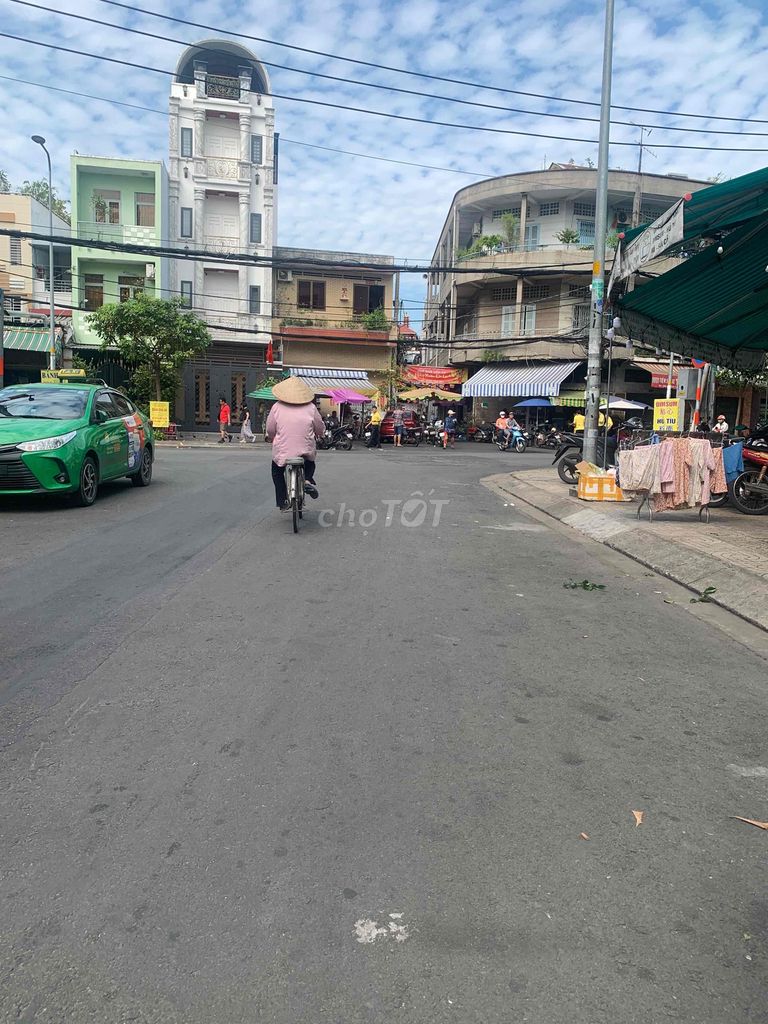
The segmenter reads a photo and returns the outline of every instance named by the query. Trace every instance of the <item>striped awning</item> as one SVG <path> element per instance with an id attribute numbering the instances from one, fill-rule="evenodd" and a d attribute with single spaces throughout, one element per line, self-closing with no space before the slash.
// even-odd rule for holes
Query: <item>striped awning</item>
<path id="1" fill-rule="evenodd" d="M 305 381 L 310 388 L 317 392 L 328 392 L 333 389 L 349 389 L 368 395 L 372 394 L 377 390 L 377 386 L 370 381 L 366 371 L 309 367 L 293 367 L 290 372 Z"/>
<path id="2" fill-rule="evenodd" d="M 525 363 L 496 365 L 484 367 L 462 385 L 462 397 L 550 397 L 558 395 L 562 382 L 577 368 L 581 365 L 580 361 L 533 364 Z"/>
<path id="3" fill-rule="evenodd" d="M 6 328 L 3 337 L 4 348 L 20 351 L 48 352 L 50 347 L 50 335 L 48 330 L 33 330 L 22 328 Z"/>

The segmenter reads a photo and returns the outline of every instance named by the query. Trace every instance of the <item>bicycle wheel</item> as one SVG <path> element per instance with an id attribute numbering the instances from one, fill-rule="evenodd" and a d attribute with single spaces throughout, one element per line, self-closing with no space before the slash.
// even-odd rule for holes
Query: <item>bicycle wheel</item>
<path id="1" fill-rule="evenodd" d="M 293 532 L 298 534 L 300 512 L 298 498 L 295 494 L 291 500 L 292 510 Z"/>

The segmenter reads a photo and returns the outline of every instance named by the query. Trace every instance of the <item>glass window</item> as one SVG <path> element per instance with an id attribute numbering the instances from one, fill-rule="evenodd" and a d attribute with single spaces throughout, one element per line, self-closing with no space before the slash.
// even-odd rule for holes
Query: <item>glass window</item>
<path id="1" fill-rule="evenodd" d="M 193 212 L 192 208 L 181 207 L 180 237 L 185 238 L 192 238 L 193 234 Z"/>
<path id="2" fill-rule="evenodd" d="M 93 195 L 92 203 L 94 211 L 94 218 L 97 223 L 120 224 L 120 192 L 117 190 L 95 189 Z"/>
<path id="3" fill-rule="evenodd" d="M 0 389 L 0 419 L 13 418 L 34 418 L 68 420 L 81 418 L 85 412 L 89 392 L 56 386 L 49 388 L 36 388 L 31 390 L 22 386 Z"/>
<path id="4" fill-rule="evenodd" d="M 104 303 L 104 298 L 103 275 L 97 274 L 84 274 L 84 288 L 85 308 L 90 311 L 100 308 Z"/>
<path id="5" fill-rule="evenodd" d="M 259 314 L 261 311 L 261 299 L 260 294 L 261 290 L 260 286 L 250 286 L 249 291 L 249 312 L 252 314 Z"/>
<path id="6" fill-rule="evenodd" d="M 501 327 L 502 334 L 507 335 L 511 335 L 514 331 L 515 323 L 514 325 L 515 305 L 506 305 L 502 306 Z"/>
<path id="7" fill-rule="evenodd" d="M 536 224 L 527 224 L 524 231 L 524 249 L 527 251 L 531 251 L 539 248 L 540 242 L 540 225 Z"/>
<path id="8" fill-rule="evenodd" d="M 119 415 L 122 416 L 130 416 L 135 414 L 136 410 L 128 399 L 121 394 L 112 392 L 111 397 Z"/>
<path id="9" fill-rule="evenodd" d="M 550 216 L 559 214 L 559 202 L 547 202 L 539 204 L 539 216 Z"/>
<path id="10" fill-rule="evenodd" d="M 263 139 L 261 135 L 251 135 L 251 162 L 258 165 L 261 165 L 263 161 Z"/>
<path id="11" fill-rule="evenodd" d="M 118 416 L 118 412 L 113 402 L 110 392 L 100 392 L 97 396 L 94 403 L 94 409 L 95 417 L 97 422 L 103 422 Z"/>
<path id="12" fill-rule="evenodd" d="M 593 217 L 595 216 L 595 204 L 586 202 L 574 201 L 573 208 L 574 214 L 578 216 Z"/>
<path id="13" fill-rule="evenodd" d="M 521 328 L 521 335 L 532 335 L 535 333 L 536 319 L 536 305 L 522 305 Z"/>
<path id="14" fill-rule="evenodd" d="M 135 193 L 136 215 L 136 226 L 155 226 L 155 193 Z"/>
<path id="15" fill-rule="evenodd" d="M 145 283 L 145 279 L 142 277 L 122 276 L 118 276 L 119 296 L 119 301 L 122 303 L 136 297 L 144 292 Z"/>
<path id="16" fill-rule="evenodd" d="M 259 213 L 251 213 L 250 218 L 250 242 L 253 244 L 260 244 L 262 241 L 262 215 Z"/>
<path id="17" fill-rule="evenodd" d="M 192 307 L 193 283 L 191 280 L 182 280 L 180 283 L 180 292 L 183 302 L 183 306 Z"/>
<path id="18" fill-rule="evenodd" d="M 193 153 L 193 129 L 189 127 L 182 127 L 180 133 L 180 155 L 183 157 L 192 157 Z"/>
<path id="19" fill-rule="evenodd" d="M 317 310 L 325 310 L 325 282 L 321 281 L 313 281 L 303 280 L 297 282 L 297 304 L 299 308 L 309 308 Z"/>
<path id="20" fill-rule="evenodd" d="M 10 264 L 15 265 L 20 265 L 22 261 L 22 253 L 21 238 L 10 237 Z"/>

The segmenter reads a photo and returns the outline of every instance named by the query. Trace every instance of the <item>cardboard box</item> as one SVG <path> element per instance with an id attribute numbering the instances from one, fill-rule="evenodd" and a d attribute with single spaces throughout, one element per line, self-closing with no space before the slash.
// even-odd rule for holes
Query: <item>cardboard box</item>
<path id="1" fill-rule="evenodd" d="M 577 495 L 580 499 L 592 501 L 612 501 L 617 502 L 630 501 L 616 484 L 615 475 L 611 473 L 606 474 L 580 473 L 578 478 Z"/>

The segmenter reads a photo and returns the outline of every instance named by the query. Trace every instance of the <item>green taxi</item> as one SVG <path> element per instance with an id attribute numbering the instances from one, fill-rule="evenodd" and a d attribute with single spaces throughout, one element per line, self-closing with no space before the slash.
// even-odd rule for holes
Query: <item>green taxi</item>
<path id="1" fill-rule="evenodd" d="M 146 487 L 151 483 L 154 453 L 154 438 L 149 419 L 125 396 L 103 384 L 77 383 L 43 383 L 11 386 L 0 390 L 0 494 L 69 493 L 81 506 L 91 506 L 96 499 L 100 482 L 126 476 L 137 486 Z"/>

